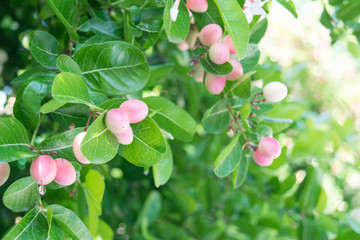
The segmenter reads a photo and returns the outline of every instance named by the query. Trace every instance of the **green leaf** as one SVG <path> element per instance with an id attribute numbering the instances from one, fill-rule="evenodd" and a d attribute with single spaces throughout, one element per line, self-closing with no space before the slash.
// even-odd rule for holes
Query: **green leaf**
<path id="1" fill-rule="evenodd" d="M 250 35 L 249 26 L 245 15 L 240 6 L 236 0 L 214 0 L 218 8 L 224 23 L 227 31 L 231 37 L 233 41 L 238 56 L 241 60 L 246 55 L 247 51 L 247 47 L 249 40 Z"/>
<path id="2" fill-rule="evenodd" d="M 104 94 L 116 96 L 135 92 L 143 88 L 148 81 L 150 70 L 143 53 L 137 48 L 125 42 L 115 41 L 111 42 L 90 45 L 83 47 L 75 54 L 74 59 L 79 65 L 82 71 L 82 73 L 89 86 L 95 90 Z"/>
<path id="3" fill-rule="evenodd" d="M 298 14 L 297 14 L 295 6 L 292 0 L 276 0 L 284 7 L 296 18 L 298 18 Z"/>
<path id="4" fill-rule="evenodd" d="M 344 3 L 337 12 L 336 17 L 342 20 L 348 21 L 346 20 L 351 20 L 354 18 L 359 16 L 360 8 L 360 1 L 358 0 L 350 0 L 352 1 L 348 1 L 345 5 Z"/>
<path id="5" fill-rule="evenodd" d="M 89 128 L 81 144 L 81 150 L 84 156 L 91 162 L 95 164 L 102 164 L 109 161 L 114 158 L 118 150 L 119 145 L 118 140 L 115 135 L 112 134 L 107 128 L 105 122 L 105 117 L 108 111 L 106 111 L 101 114 Z"/>
<path id="6" fill-rule="evenodd" d="M 227 95 L 232 92 L 234 94 L 239 97 L 243 99 L 248 99 L 251 95 L 251 77 L 255 72 L 256 71 L 252 71 L 245 74 L 240 78 L 234 82 L 230 82 L 228 81 L 226 88 L 227 92 L 226 95 Z"/>
<path id="7" fill-rule="evenodd" d="M 97 35 L 102 37 L 106 37 L 107 39 L 118 40 L 122 38 L 123 38 L 122 30 L 117 22 L 109 21 L 103 21 L 102 19 L 98 18 L 93 18 L 88 21 L 88 23 L 90 26 L 91 31 L 95 33 Z"/>
<path id="8" fill-rule="evenodd" d="M 109 110 L 115 108 L 119 108 L 122 103 L 126 101 L 126 99 L 120 98 L 112 98 L 114 99 L 110 99 L 104 102 L 100 105 L 101 108 Z"/>
<path id="9" fill-rule="evenodd" d="M 101 204 L 103 197 L 103 196 L 105 189 L 105 183 L 102 176 L 101 176 L 99 172 L 96 171 L 91 169 L 86 176 L 85 184 L 84 182 L 82 185 L 83 189 L 84 189 L 87 201 L 88 206 L 89 218 L 89 224 L 88 224 L 90 232 L 93 234 L 91 235 L 96 235 L 96 234 L 98 230 L 99 220 L 99 216 L 101 215 L 102 211 Z"/>
<path id="10" fill-rule="evenodd" d="M 188 113 L 183 109 L 166 99 L 161 97 L 149 97 L 142 99 L 148 106 L 150 111 L 154 113 L 152 117 L 162 129 L 169 132 L 177 139 L 184 141 L 191 141 L 196 131 L 196 123 L 189 113 Z"/>
<path id="11" fill-rule="evenodd" d="M 170 63 L 165 63 L 163 64 L 151 65 L 150 68 L 151 72 L 150 73 L 150 77 L 145 87 L 150 87 L 156 84 L 170 74 L 174 67 L 174 64 Z"/>
<path id="12" fill-rule="evenodd" d="M 264 36 L 267 29 L 268 23 L 267 18 L 265 18 L 259 22 L 251 29 L 250 34 L 250 38 L 249 42 L 251 43 L 255 43 L 256 44 L 260 42 L 260 41 L 263 37 Z"/>
<path id="13" fill-rule="evenodd" d="M 163 155 L 166 151 L 166 144 L 161 131 L 158 126 L 152 118 L 148 117 L 142 121 L 131 126 L 133 130 L 134 134 L 134 138 L 133 142 L 129 145 L 120 145 L 119 154 L 123 157 L 128 161 L 133 164 L 140 167 L 149 167 L 159 162 L 163 157 Z"/>
<path id="14" fill-rule="evenodd" d="M 62 127 L 66 129 L 69 128 L 70 124 L 74 124 L 77 127 L 81 126 L 85 126 L 89 116 L 90 112 L 90 110 L 88 106 L 81 104 L 65 104 L 64 106 L 58 109 L 51 113 L 52 118 L 61 124 Z"/>
<path id="15" fill-rule="evenodd" d="M 58 100 L 52 99 L 50 101 L 41 106 L 40 111 L 41 113 L 45 114 L 50 113 L 60 108 L 66 104 L 67 103 L 56 101 Z"/>
<path id="16" fill-rule="evenodd" d="M 219 26 L 223 26 L 224 24 L 222 20 L 222 18 L 216 5 L 214 1 L 215 0 L 207 0 L 208 4 L 208 8 L 206 12 L 202 13 L 200 13 L 192 12 L 193 15 L 195 19 L 195 22 L 199 25 L 200 29 L 204 27 L 209 24 L 215 23 L 219 25 Z"/>
<path id="17" fill-rule="evenodd" d="M 242 152 L 242 148 L 241 144 L 239 140 L 240 134 L 237 134 L 232 140 L 219 155 L 216 160 L 214 164 L 214 170 L 215 174 L 219 177 L 224 177 L 228 175 L 234 171 L 238 165 L 241 159 Z"/>
<path id="18" fill-rule="evenodd" d="M 56 75 L 50 74 L 43 74 L 41 75 L 35 75 L 24 81 L 21 85 L 17 93 L 13 111 L 14 111 L 14 116 L 23 123 L 26 128 L 31 129 L 35 129 L 40 119 L 40 113 L 41 103 L 43 99 L 47 96 L 51 89 L 52 82 Z"/>
<path id="19" fill-rule="evenodd" d="M 51 209 L 53 212 L 53 218 L 59 226 L 69 234 L 73 239 L 80 240 L 88 240 L 93 239 L 93 238 L 84 224 L 78 217 L 75 213 L 68 209 L 59 205 L 51 205 L 46 208 L 47 210 Z"/>
<path id="20" fill-rule="evenodd" d="M 163 19 L 165 31 L 169 41 L 173 43 L 180 43 L 184 41 L 188 34 L 190 27 L 190 20 L 188 11 L 186 6 L 184 2 L 180 1 L 179 7 L 178 11 L 179 10 L 177 18 L 175 22 L 171 20 L 170 14 L 170 10 L 174 3 L 174 0 L 167 0 L 164 12 Z"/>
<path id="21" fill-rule="evenodd" d="M 99 222 L 97 236 L 101 238 L 99 239 L 106 240 L 113 240 L 114 238 L 114 233 L 111 227 L 105 222 L 103 220 L 99 219 Z"/>
<path id="22" fill-rule="evenodd" d="M 258 63 L 260 56 L 260 52 L 256 44 L 251 43 L 248 47 L 248 51 L 245 58 L 240 61 L 241 65 L 242 64 L 244 72 L 247 73 L 253 69 Z"/>
<path id="23" fill-rule="evenodd" d="M 238 166 L 234 172 L 233 173 L 233 177 L 232 182 L 234 190 L 235 189 L 241 187 L 244 182 L 245 181 L 248 170 L 248 168 L 250 160 L 249 156 L 245 156 L 244 151 L 241 155 L 241 159 Z"/>
<path id="24" fill-rule="evenodd" d="M 9 162 L 14 161 L 19 159 L 31 157 L 36 155 L 30 149 L 30 143 L 27 131 L 24 127 L 19 121 L 14 118 L 0 118 L 0 162 Z"/>
<path id="25" fill-rule="evenodd" d="M 57 75 L 53 83 L 52 90 L 52 95 L 54 99 L 61 102 L 76 103 L 80 103 L 90 105 L 92 105 L 87 87 L 81 76 L 68 72 L 64 72 Z"/>
<path id="26" fill-rule="evenodd" d="M 61 72 L 68 72 L 76 74 L 80 76 L 82 76 L 82 73 L 80 68 L 76 62 L 70 57 L 64 54 L 62 55 L 60 55 L 57 60 L 57 66 Z"/>
<path id="27" fill-rule="evenodd" d="M 272 128 L 274 133 L 277 133 L 282 131 L 288 128 L 293 122 L 293 120 L 289 119 L 272 118 L 270 117 L 263 116 L 262 119 L 262 124 L 269 126 Z"/>
<path id="28" fill-rule="evenodd" d="M 65 27 L 70 36 L 70 39 L 74 41 L 79 39 L 77 32 L 75 31 L 78 16 L 78 12 L 77 1 L 75 0 L 46 0 L 46 1 L 49 5 L 53 11 Z"/>
<path id="29" fill-rule="evenodd" d="M 219 101 L 213 106 L 208 110 L 205 113 L 202 120 L 202 123 L 206 132 L 211 133 L 217 134 L 221 132 L 229 126 L 231 120 L 229 112 L 227 106 L 229 103 L 228 99 L 223 99 Z"/>
<path id="30" fill-rule="evenodd" d="M 251 110 L 251 106 L 250 102 L 247 102 L 243 103 L 239 110 L 240 112 L 240 114 L 241 118 L 245 120 L 246 119 L 250 116 Z"/>
<path id="31" fill-rule="evenodd" d="M 154 190 L 149 193 L 149 194 L 146 199 L 142 209 L 137 220 L 136 225 L 142 224 L 144 220 L 148 223 L 146 224 L 150 224 L 159 216 L 161 209 L 162 205 L 162 201 L 161 196 L 159 192 Z"/>
<path id="32" fill-rule="evenodd" d="M 39 201 L 40 197 L 38 188 L 38 184 L 30 176 L 28 177 L 22 178 L 11 184 L 4 194 L 3 198 L 3 202 L 5 206 L 15 212 L 23 212 L 27 211 L 35 206 L 35 204 Z"/>
<path id="33" fill-rule="evenodd" d="M 47 32 L 36 30 L 38 31 L 32 31 L 30 35 L 30 40 L 29 44 L 30 48 L 30 51 L 36 60 L 42 65 L 47 68 L 54 69 L 56 69 L 56 63 L 58 55 L 62 50 L 62 48 L 59 44 L 56 38 L 49 33 Z"/>
<path id="34" fill-rule="evenodd" d="M 166 143 L 166 152 L 165 152 L 161 161 L 154 165 L 153 166 L 153 177 L 154 179 L 155 185 L 158 189 L 161 185 L 165 185 L 167 183 L 171 176 L 173 168 L 173 157 L 171 148 L 167 140 Z"/>
<path id="35" fill-rule="evenodd" d="M 15 78 L 11 81 L 11 86 L 12 84 L 13 88 L 18 89 L 23 82 L 27 79 L 31 77 L 36 74 L 46 72 L 49 70 L 47 69 L 41 65 L 39 65 L 34 67 L 33 67 L 27 70 L 20 75 Z"/>
<path id="36" fill-rule="evenodd" d="M 309 167 L 307 170 L 306 176 L 299 189 L 298 194 L 298 199 L 300 204 L 300 208 L 304 211 L 308 213 L 311 213 L 316 206 L 321 193 L 322 185 L 322 173 L 320 169 L 319 168 Z"/>
<path id="37" fill-rule="evenodd" d="M 35 207 L 30 211 L 21 219 L 19 223 L 14 226 L 2 239 L 5 240 L 12 240 L 17 239 L 21 240 L 36 239 L 47 239 L 48 236 L 49 226 L 47 218 L 45 217 L 45 213 L 39 207 Z"/>
<path id="38" fill-rule="evenodd" d="M 233 69 L 232 65 L 228 62 L 225 63 L 220 65 L 218 64 L 213 63 L 210 59 L 208 55 L 207 57 L 203 58 L 200 59 L 200 63 L 206 72 L 216 75 L 221 76 L 225 76 L 231 73 Z"/>

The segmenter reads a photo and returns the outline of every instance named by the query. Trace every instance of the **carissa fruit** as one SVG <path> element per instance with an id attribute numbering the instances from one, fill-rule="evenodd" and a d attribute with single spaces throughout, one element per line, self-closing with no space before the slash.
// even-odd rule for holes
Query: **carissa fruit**
<path id="1" fill-rule="evenodd" d="M 115 135 L 118 139 L 119 143 L 123 145 L 128 145 L 132 143 L 134 135 L 133 137 L 133 131 L 131 127 L 130 126 L 127 130 L 121 133 L 115 134 Z"/>
<path id="2" fill-rule="evenodd" d="M 230 58 L 228 62 L 232 65 L 233 69 L 233 70 L 230 74 L 226 76 L 226 79 L 232 81 L 239 79 L 243 74 L 243 68 L 240 62 L 233 58 Z"/>
<path id="3" fill-rule="evenodd" d="M 209 50 L 209 56 L 212 62 L 216 64 L 223 64 L 227 62 L 229 60 L 230 54 L 228 47 L 225 44 L 221 43 L 216 43 L 212 45 Z"/>
<path id="4" fill-rule="evenodd" d="M 57 171 L 57 166 L 53 158 L 47 155 L 42 155 L 40 156 L 39 156 L 33 161 L 31 165 L 30 170 L 31 175 L 35 182 L 39 184 L 40 185 L 46 185 L 52 182 L 54 179 L 56 175 Z"/>
<path id="5" fill-rule="evenodd" d="M 284 99 L 287 95 L 288 91 L 287 87 L 282 83 L 277 81 L 275 81 L 267 84 L 263 89 L 263 94 L 266 101 L 271 102 L 279 102 Z"/>
<path id="6" fill-rule="evenodd" d="M 208 24 L 200 31 L 200 35 L 199 38 L 201 43 L 206 46 L 210 46 L 220 41 L 223 34 L 222 28 L 219 25 L 215 24 Z"/>
<path id="7" fill-rule="evenodd" d="M 231 35 L 228 35 L 224 37 L 223 42 L 229 49 L 231 55 L 232 55 L 236 54 L 236 50 L 233 42 L 230 36 Z"/>
<path id="8" fill-rule="evenodd" d="M 136 123 L 140 122 L 145 119 L 148 114 L 148 106 L 143 102 L 139 100 L 135 99 L 131 99 L 124 102 L 120 105 L 120 110 L 123 110 L 128 115 L 130 123 Z"/>
<path id="9" fill-rule="evenodd" d="M 73 142 L 73 151 L 75 156 L 78 161 L 84 164 L 87 164 L 92 163 L 82 154 L 81 149 L 81 143 L 83 140 L 86 134 L 86 132 L 80 132 L 75 138 Z"/>
<path id="10" fill-rule="evenodd" d="M 76 172 L 74 167 L 70 162 L 65 159 L 61 158 L 58 158 L 54 160 L 57 166 L 57 172 L 54 181 L 59 184 L 64 186 L 68 186 L 74 183 L 76 179 Z"/>
<path id="11" fill-rule="evenodd" d="M 253 159 L 255 162 L 256 163 L 261 166 L 270 166 L 272 164 L 273 160 L 272 158 L 268 158 L 263 156 L 258 149 L 254 151 L 253 155 Z"/>
<path id="12" fill-rule="evenodd" d="M 201 13 L 206 12 L 208 8 L 208 4 L 207 0 L 187 0 L 186 3 L 190 10 L 194 12 Z"/>
<path id="13" fill-rule="evenodd" d="M 224 89 L 226 82 L 226 78 L 222 76 L 218 76 L 211 74 L 207 73 L 205 77 L 205 85 L 209 92 L 213 94 L 220 94 Z"/>
<path id="14" fill-rule="evenodd" d="M 10 167 L 8 163 L 0 163 L 0 186 L 2 186 L 7 180 L 10 174 Z"/>
<path id="15" fill-rule="evenodd" d="M 114 133 L 118 133 L 126 131 L 130 126 L 130 121 L 128 116 L 126 112 L 120 109 L 116 108 L 117 109 L 112 109 L 107 112 L 105 120 L 106 125 L 109 130 Z"/>
<path id="16" fill-rule="evenodd" d="M 271 158 L 274 159 L 279 157 L 281 153 L 281 148 L 280 144 L 275 138 L 269 137 L 265 137 L 260 141 L 258 145 L 258 149 L 261 154 L 262 155 L 267 158 Z"/>

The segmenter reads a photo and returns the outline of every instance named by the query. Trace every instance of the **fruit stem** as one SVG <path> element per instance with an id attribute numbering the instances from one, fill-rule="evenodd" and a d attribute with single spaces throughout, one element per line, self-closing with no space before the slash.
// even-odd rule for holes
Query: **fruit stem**
<path id="1" fill-rule="evenodd" d="M 30 144 L 32 146 L 34 145 L 37 133 L 41 124 L 41 123 L 43 116 L 44 115 L 41 115 L 37 125 L 32 136 L 32 138 Z"/>
<path id="2" fill-rule="evenodd" d="M 88 128 L 90 121 L 91 118 L 93 114 L 93 112 L 91 111 L 88 119 L 86 125 L 84 129 L 84 132 L 86 132 Z"/>
<path id="3" fill-rule="evenodd" d="M 244 137 L 245 141 L 248 142 L 248 139 L 243 130 L 238 120 L 240 119 L 237 117 L 236 116 L 234 113 L 230 104 L 228 104 L 227 107 L 229 111 L 233 118 L 234 121 L 235 119 L 235 122 L 237 125 L 241 133 Z"/>

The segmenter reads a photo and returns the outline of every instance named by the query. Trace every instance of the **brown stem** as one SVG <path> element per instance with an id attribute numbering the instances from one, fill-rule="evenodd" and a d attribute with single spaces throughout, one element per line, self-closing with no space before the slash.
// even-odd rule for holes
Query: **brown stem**
<path id="1" fill-rule="evenodd" d="M 91 111 L 88 119 L 86 125 L 84 129 L 84 132 L 86 132 L 88 128 L 90 121 L 91 118 L 93 114 L 93 112 Z M 95 115 L 94 116 L 95 118 Z"/>

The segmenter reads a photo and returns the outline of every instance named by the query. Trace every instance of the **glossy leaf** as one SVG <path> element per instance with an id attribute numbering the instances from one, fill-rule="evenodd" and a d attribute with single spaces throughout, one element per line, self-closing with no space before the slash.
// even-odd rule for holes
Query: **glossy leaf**
<path id="1" fill-rule="evenodd" d="M 81 69 L 80 68 L 76 62 L 70 57 L 64 54 L 62 55 L 60 55 L 57 60 L 57 66 L 61 72 L 68 72 L 76 74 L 80 76 L 82 75 Z"/>
<path id="2" fill-rule="evenodd" d="M 78 12 L 77 1 L 75 0 L 46 0 L 46 1 L 49 5 L 53 11 L 65 27 L 69 34 L 71 40 L 78 40 L 78 35 L 75 29 L 76 27 L 77 20 L 78 16 Z"/>
<path id="3" fill-rule="evenodd" d="M 70 125 L 74 123 L 75 127 L 85 126 L 89 116 L 90 112 L 90 110 L 88 106 L 81 104 L 65 104 L 64 106 L 58 109 L 51 113 L 51 115 L 54 119 L 55 120 L 60 123 L 61 126 L 65 129 L 69 128 Z"/>
<path id="4" fill-rule="evenodd" d="M 292 0 L 287 0 L 289 1 L 283 0 L 276 0 L 284 7 L 296 18 L 298 18 L 298 14 L 297 14 L 295 6 Z"/>
<path id="5" fill-rule="evenodd" d="M 162 199 L 160 193 L 156 191 L 151 191 L 147 197 L 138 218 L 136 225 L 141 224 L 142 224 L 145 219 L 148 224 L 149 224 L 153 222 L 158 216 L 160 213 L 162 205 Z"/>
<path id="6" fill-rule="evenodd" d="M 17 120 L 9 117 L 10 118 L 0 118 L 0 162 L 9 162 L 24 158 L 35 156 L 36 154 L 30 151 L 30 143 L 27 131 L 21 123 Z"/>
<path id="7" fill-rule="evenodd" d="M 255 72 L 256 71 L 252 71 L 250 72 L 245 74 L 235 82 L 233 82 L 227 83 L 226 89 L 227 93 L 226 94 L 232 93 L 237 96 L 243 99 L 248 99 L 251 95 L 251 77 Z"/>
<path id="8" fill-rule="evenodd" d="M 288 128 L 293 122 L 293 120 L 289 119 L 272 118 L 263 116 L 262 118 L 263 120 L 262 124 L 269 126 L 272 128 L 274 133 L 277 133 L 282 131 Z"/>
<path id="9" fill-rule="evenodd" d="M 109 161 L 114 158 L 118 150 L 119 144 L 116 136 L 111 133 L 109 129 L 107 129 L 105 122 L 105 117 L 107 112 L 106 111 L 101 114 L 89 128 L 81 144 L 81 150 L 84 156 L 91 162 L 95 164 L 101 164 Z"/>
<path id="10" fill-rule="evenodd" d="M 232 65 L 228 62 L 225 63 L 220 65 L 218 64 L 213 63 L 208 56 L 204 58 L 202 58 L 200 59 L 200 63 L 206 72 L 216 75 L 221 76 L 225 76 L 231 73 L 233 69 Z"/>
<path id="11" fill-rule="evenodd" d="M 219 155 L 216 160 L 214 164 L 214 170 L 215 174 L 219 177 L 224 177 L 228 175 L 234 171 L 238 165 L 241 159 L 242 152 L 242 148 L 241 144 L 239 140 L 240 135 L 238 133 L 231 141 Z"/>
<path id="12" fill-rule="evenodd" d="M 166 64 L 162 64 L 152 65 L 150 66 L 150 70 L 151 70 L 149 79 L 146 85 L 146 87 L 150 87 L 156 84 L 170 74 L 174 67 L 174 65 L 170 63 L 164 63 Z"/>
<path id="13" fill-rule="evenodd" d="M 312 167 L 309 167 L 307 170 L 306 176 L 304 180 L 301 185 L 301 189 L 299 191 L 299 201 L 301 209 L 306 212 L 311 212 L 316 206 L 321 193 L 322 185 L 322 173 L 320 169 Z"/>
<path id="14" fill-rule="evenodd" d="M 347 20 L 351 20 L 354 18 L 359 16 L 360 8 L 360 1 L 356 0 L 350 0 L 352 1 L 348 1 L 345 5 L 344 3 L 337 12 L 336 17 L 337 15 L 337 18 L 347 21 Z"/>
<path id="15" fill-rule="evenodd" d="M 177 18 L 175 22 L 171 20 L 170 14 L 170 10 L 173 5 L 175 1 L 173 0 L 167 0 L 165 7 L 163 19 L 165 31 L 169 41 L 173 43 L 180 43 L 184 41 L 188 34 L 190 27 L 190 20 L 188 11 L 184 2 L 180 1 L 179 7 L 178 11 L 179 10 Z"/>
<path id="16" fill-rule="evenodd" d="M 216 4 L 215 4 L 214 0 L 207 0 L 208 4 L 208 9 L 207 11 L 203 13 L 199 13 L 193 12 L 192 13 L 195 19 L 195 22 L 200 25 L 200 29 L 204 27 L 209 24 L 215 23 L 219 25 L 219 26 L 223 26 L 224 24 L 222 20 L 222 18 Z"/>
<path id="17" fill-rule="evenodd" d="M 219 133 L 221 132 L 229 126 L 231 120 L 228 108 L 229 101 L 226 99 L 222 99 L 213 106 L 207 111 L 205 113 L 203 117 L 202 122 L 204 128 L 206 132 L 211 133 Z"/>
<path id="18" fill-rule="evenodd" d="M 171 147 L 167 140 L 166 143 L 166 152 L 165 152 L 161 161 L 154 165 L 153 166 L 152 171 L 153 169 L 153 176 L 155 185 L 158 189 L 161 185 L 165 185 L 167 183 L 171 176 L 173 168 L 173 157 Z"/>
<path id="19" fill-rule="evenodd" d="M 53 213 L 53 220 L 74 239 L 79 240 L 89 240 L 93 239 L 93 238 L 84 224 L 77 216 L 75 213 L 68 209 L 59 205 L 51 205 L 46 208 L 47 209 L 51 209 Z"/>
<path id="20" fill-rule="evenodd" d="M 163 155 L 166 151 L 166 145 L 161 131 L 157 124 L 150 117 L 146 117 L 142 122 L 131 125 L 134 133 L 134 138 L 133 142 L 129 145 L 120 145 L 119 154 L 131 163 L 137 166 L 144 167 L 149 167 L 159 162 L 163 157 Z"/>
<path id="21" fill-rule="evenodd" d="M 249 116 L 251 112 L 251 106 L 250 102 L 247 102 L 243 103 L 239 110 L 241 118 L 243 119 L 247 119 Z"/>
<path id="22" fill-rule="evenodd" d="M 242 59 L 246 54 L 250 35 L 249 26 L 246 17 L 239 4 L 236 0 L 214 0 L 218 8 L 224 23 L 226 29 L 232 39 L 239 58 Z"/>
<path id="23" fill-rule="evenodd" d="M 66 103 L 58 101 L 54 99 L 51 99 L 50 101 L 41 106 L 40 111 L 42 113 L 47 114 L 45 113 L 50 113 L 60 108 L 66 104 Z"/>
<path id="24" fill-rule="evenodd" d="M 15 212 L 23 212 L 27 211 L 35 206 L 35 204 L 39 201 L 40 197 L 38 188 L 38 184 L 29 176 L 29 177 L 22 178 L 18 180 L 11 184 L 4 194 L 3 198 L 3 202 L 5 206 Z"/>
<path id="25" fill-rule="evenodd" d="M 30 45 L 30 50 L 35 59 L 42 65 L 47 68 L 55 69 L 56 67 L 56 63 L 58 55 L 62 50 L 62 48 L 59 44 L 56 38 L 49 33 L 47 32 L 37 30 L 30 33 L 30 40 L 29 47 Z"/>
<path id="26" fill-rule="evenodd" d="M 41 104 L 42 100 L 46 97 L 51 90 L 51 86 L 55 75 L 51 74 L 44 74 L 40 75 L 35 75 L 24 81 L 21 85 L 18 91 L 16 96 L 16 100 L 13 108 L 14 116 L 23 123 L 26 128 L 31 129 L 35 129 L 40 119 L 40 112 Z"/>
<path id="27" fill-rule="evenodd" d="M 99 92 L 101 92 L 107 95 L 112 95 L 116 96 L 138 91 L 144 87 L 148 80 L 150 71 L 144 55 L 139 49 L 125 42 L 117 41 L 108 42 L 90 45 L 83 47 L 75 54 L 74 59 L 79 65 L 82 71 L 84 77 L 90 87 Z"/>
<path id="28" fill-rule="evenodd" d="M 247 73 L 250 71 L 257 65 L 260 58 L 260 52 L 256 44 L 251 43 L 251 44 L 248 45 L 248 51 L 245 58 L 240 61 L 241 65 L 242 64 L 244 72 Z"/>
<path id="29" fill-rule="evenodd" d="M 118 23 L 111 21 L 103 21 L 102 19 L 98 18 L 93 18 L 88 21 L 88 23 L 92 32 L 99 36 L 103 36 L 109 39 L 116 40 L 118 40 L 123 37 L 122 34 L 122 29 L 120 28 Z"/>
<path id="30" fill-rule="evenodd" d="M 249 164 L 250 160 L 249 156 L 245 155 L 244 152 L 241 154 L 241 158 L 239 164 L 236 169 L 233 173 L 232 183 L 234 189 L 241 187 L 245 180 L 247 175 L 248 169 Z"/>
<path id="31" fill-rule="evenodd" d="M 52 90 L 52 94 L 53 98 L 60 102 L 75 103 L 79 103 L 91 105 L 91 102 L 89 93 L 85 83 L 81 76 L 76 74 L 67 72 L 64 72 L 57 75 L 53 83 Z"/>
<path id="32" fill-rule="evenodd" d="M 263 37 L 264 36 L 268 26 L 268 22 L 266 18 L 265 18 L 259 22 L 251 29 L 250 34 L 250 38 L 249 42 L 251 43 L 255 43 L 256 44 L 260 42 L 260 41 Z"/>
<path id="33" fill-rule="evenodd" d="M 186 111 L 165 98 L 159 97 L 148 97 L 143 99 L 142 99 L 148 106 L 150 111 L 154 113 L 152 117 L 162 129 L 169 132 L 176 138 L 182 141 L 191 141 L 196 130 L 196 123 L 192 117 Z"/>

